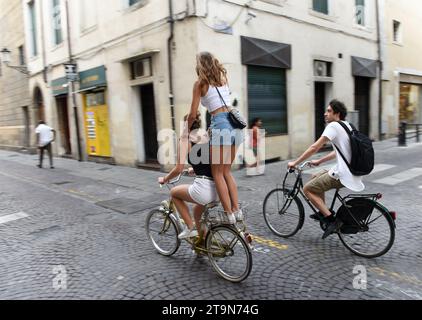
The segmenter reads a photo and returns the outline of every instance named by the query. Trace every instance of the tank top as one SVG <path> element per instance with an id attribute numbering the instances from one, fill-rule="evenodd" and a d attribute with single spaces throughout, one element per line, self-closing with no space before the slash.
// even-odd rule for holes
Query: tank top
<path id="1" fill-rule="evenodd" d="M 212 112 L 224 106 L 224 104 L 220 97 L 216 89 L 217 88 L 210 85 L 207 94 L 203 97 L 201 97 L 201 104 L 208 109 L 208 112 Z M 231 106 L 230 97 L 230 91 L 227 85 L 225 85 L 221 87 L 218 87 L 218 89 L 225 102 L 227 106 Z"/>
<path id="2" fill-rule="evenodd" d="M 192 146 L 188 156 L 188 162 L 192 167 L 194 171 L 197 176 L 206 176 L 210 178 L 213 178 L 211 170 L 210 153 L 209 143 L 205 144 L 193 144 L 192 142 Z M 206 151 L 207 154 L 202 155 L 202 151 Z"/>

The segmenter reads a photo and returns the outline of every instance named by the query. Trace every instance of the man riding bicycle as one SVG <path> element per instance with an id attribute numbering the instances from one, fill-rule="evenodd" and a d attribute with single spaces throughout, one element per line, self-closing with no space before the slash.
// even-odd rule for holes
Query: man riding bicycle
<path id="1" fill-rule="evenodd" d="M 324 114 L 325 120 L 328 124 L 320 139 L 311 146 L 295 161 L 289 163 L 288 167 L 292 169 L 296 167 L 319 151 L 326 143 L 331 142 L 336 150 L 321 159 L 311 161 L 312 166 L 318 166 L 323 163 L 337 158 L 337 164 L 328 171 L 324 170 L 313 177 L 311 181 L 306 184 L 304 188 L 304 192 L 313 205 L 314 205 L 320 210 L 318 214 L 310 215 L 313 220 L 321 220 L 327 224 L 327 228 L 322 238 L 323 239 L 338 231 L 341 226 L 341 221 L 336 221 L 332 212 L 328 208 L 325 203 L 325 192 L 334 189 L 340 189 L 345 187 L 353 191 L 358 192 L 364 191 L 365 187 L 360 176 L 354 176 L 350 171 L 349 167 L 340 155 L 338 149 L 345 157 L 350 164 L 352 154 L 349 135 L 338 122 L 341 121 L 352 131 L 350 124 L 345 120 L 347 115 L 347 109 L 343 103 L 337 100 L 332 100 Z"/>

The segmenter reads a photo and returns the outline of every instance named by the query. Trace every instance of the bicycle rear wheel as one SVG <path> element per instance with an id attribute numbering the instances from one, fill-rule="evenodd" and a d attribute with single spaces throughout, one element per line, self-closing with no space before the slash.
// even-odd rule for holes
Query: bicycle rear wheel
<path id="1" fill-rule="evenodd" d="M 287 189 L 275 189 L 268 194 L 264 200 L 263 209 L 264 220 L 272 232 L 281 237 L 288 238 L 293 236 L 302 228 L 304 221 L 304 209 L 302 203 L 298 197 L 293 198 L 289 195 L 291 191 Z"/>
<path id="2" fill-rule="evenodd" d="M 177 251 L 180 246 L 180 241 L 178 238 L 179 233 L 175 223 L 169 214 L 157 209 L 152 211 L 147 215 L 146 222 L 146 229 L 147 235 L 155 248 L 159 253 L 165 256 L 170 256 L 177 252 Z"/>
<path id="3" fill-rule="evenodd" d="M 354 225 L 345 226 L 341 228 L 338 234 L 340 239 L 347 249 L 360 257 L 369 258 L 374 258 L 382 256 L 390 250 L 395 240 L 395 226 L 393 220 L 388 211 L 378 204 L 370 200 L 359 199 L 359 201 L 354 203 L 351 209 L 350 209 L 353 215 L 353 212 L 360 213 L 369 210 L 370 214 L 361 221 L 362 225 L 358 227 Z"/>
<path id="4" fill-rule="evenodd" d="M 208 253 L 208 257 L 212 266 L 219 276 L 229 281 L 236 283 L 244 281 L 249 275 L 252 269 L 252 254 L 248 245 L 241 235 L 237 231 L 230 227 L 226 226 L 216 226 L 210 230 L 206 238 L 206 246 Z"/>

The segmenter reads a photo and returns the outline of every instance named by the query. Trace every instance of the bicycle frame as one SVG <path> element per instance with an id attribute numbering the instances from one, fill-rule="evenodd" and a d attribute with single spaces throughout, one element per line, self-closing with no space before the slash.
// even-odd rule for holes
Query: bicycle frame
<path id="1" fill-rule="evenodd" d="M 287 207 L 285 206 L 290 206 L 291 202 L 300 194 L 314 213 L 316 214 L 319 212 L 305 194 L 303 190 L 304 189 L 303 176 L 303 171 L 305 167 L 310 165 L 310 162 L 306 162 L 301 166 L 293 171 L 292 170 L 288 170 L 283 181 L 282 189 L 289 190 L 286 187 L 286 181 L 289 174 L 295 173 L 297 177 L 294 186 L 289 195 L 290 199 L 286 203 L 280 211 L 281 213 Z M 339 192 L 339 189 L 337 189 L 334 196 L 331 204 L 330 211 L 334 211 L 337 199 L 345 207 L 348 213 L 352 218 L 357 225 L 363 228 L 364 226 L 361 222 L 356 219 L 351 211 L 350 211 L 346 201 L 349 199 L 372 199 L 375 204 L 379 202 L 375 201 L 382 196 L 379 194 L 353 194 L 346 197 L 342 197 Z M 368 218 L 371 216 L 370 214 Z"/>

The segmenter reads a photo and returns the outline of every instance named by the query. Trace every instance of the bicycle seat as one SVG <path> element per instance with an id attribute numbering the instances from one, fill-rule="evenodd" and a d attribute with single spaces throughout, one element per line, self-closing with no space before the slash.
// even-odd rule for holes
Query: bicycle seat
<path id="1" fill-rule="evenodd" d="M 206 209 L 211 209 L 217 207 L 220 203 L 219 201 L 216 201 L 212 202 L 206 205 Z"/>

